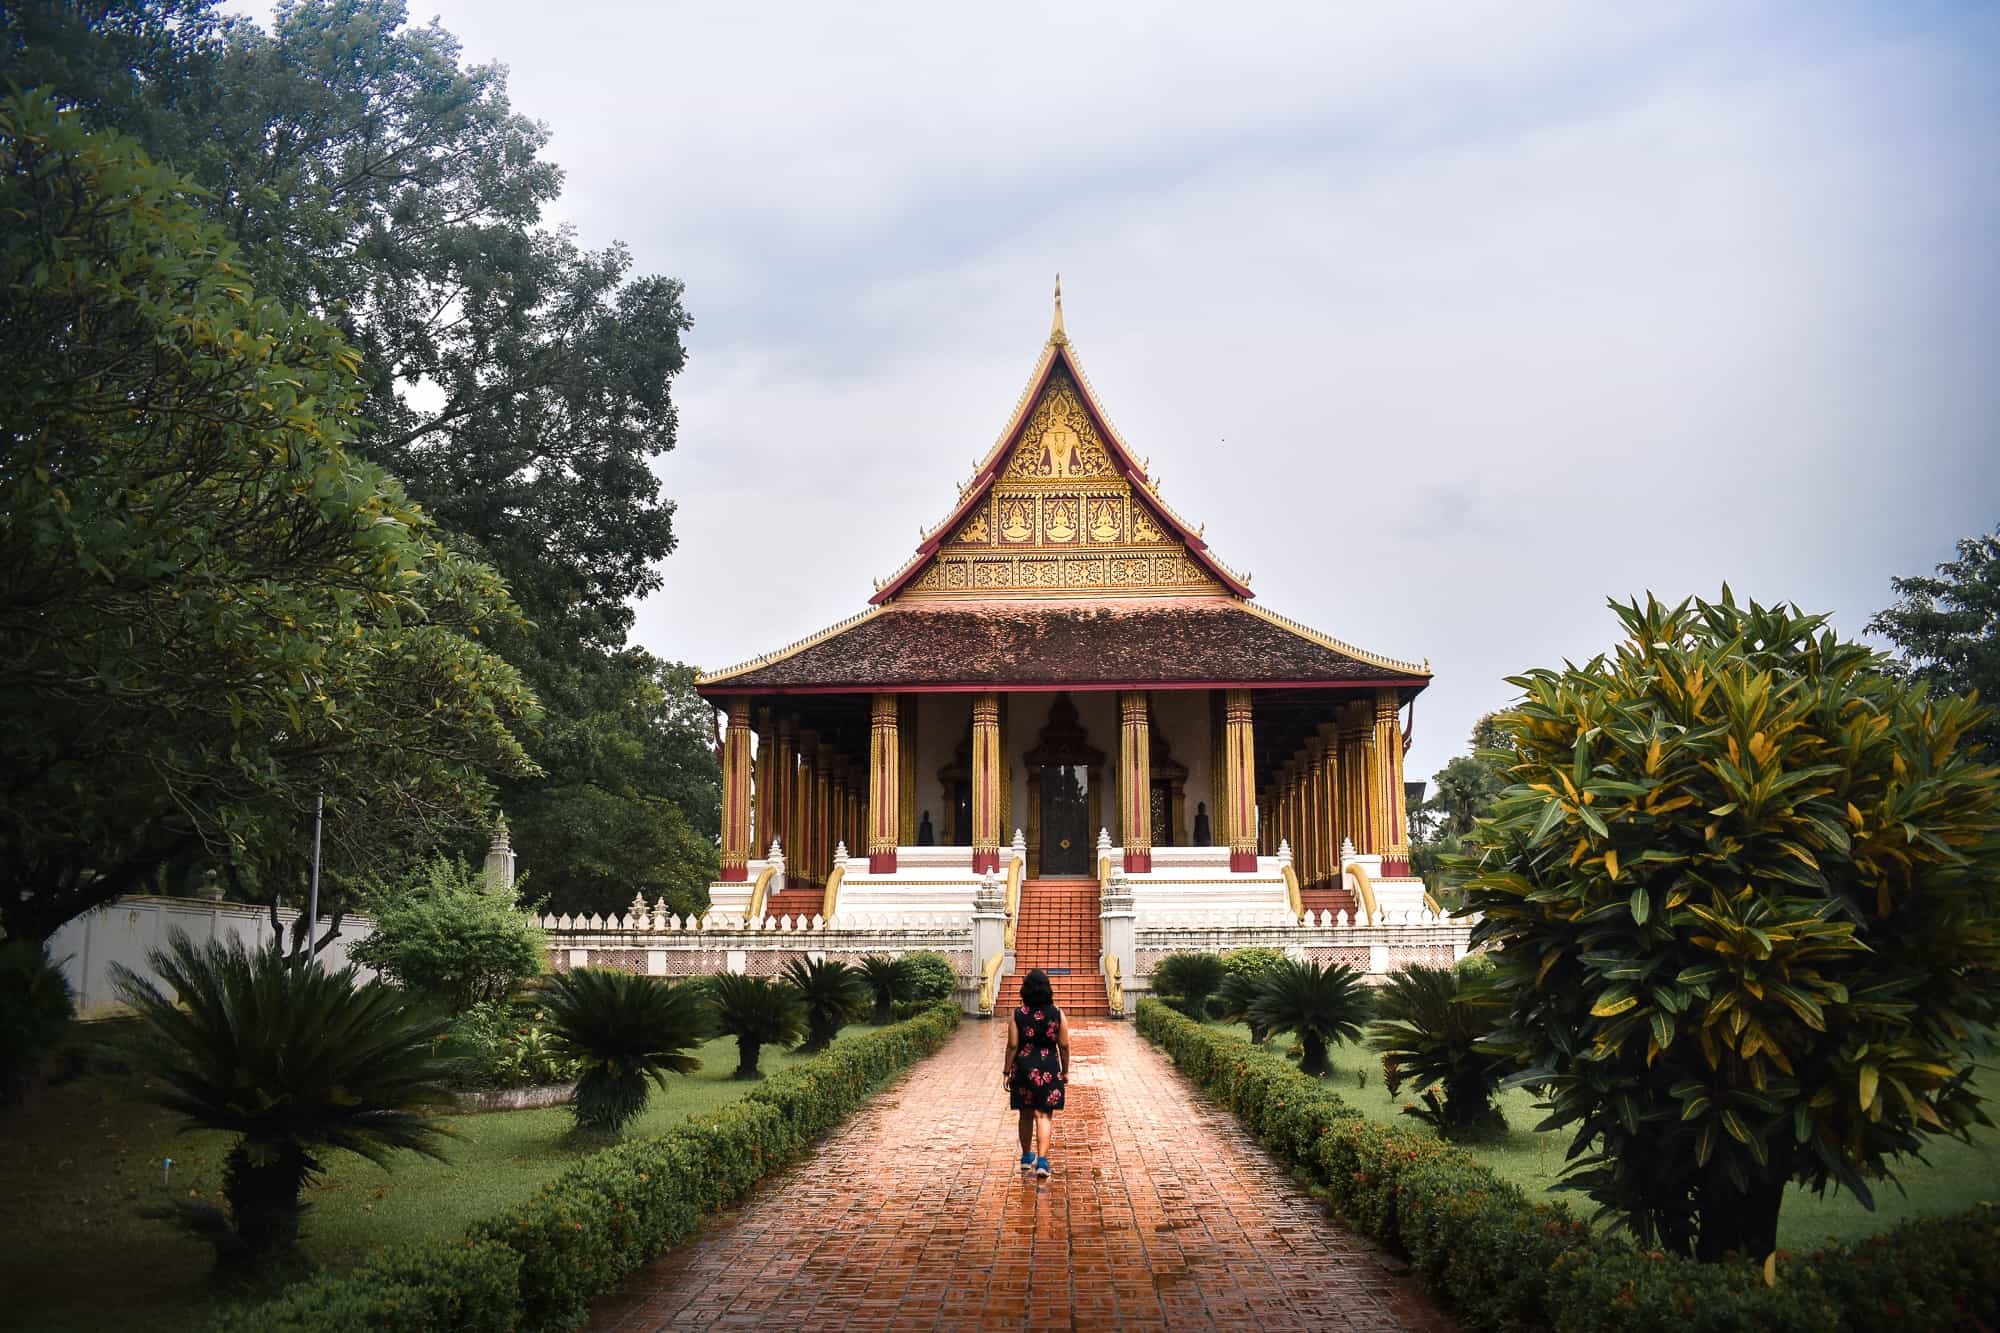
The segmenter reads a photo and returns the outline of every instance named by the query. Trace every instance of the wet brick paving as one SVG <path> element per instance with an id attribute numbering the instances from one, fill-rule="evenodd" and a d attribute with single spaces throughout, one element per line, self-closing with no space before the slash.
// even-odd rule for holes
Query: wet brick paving
<path id="1" fill-rule="evenodd" d="M 807 1160 L 776 1175 L 694 1240 L 654 1263 L 597 1306 L 593 1328 L 626 1332 L 666 1328 L 1003 1329 L 1282 1329 L 1449 1330 L 1455 1326 L 1404 1276 L 1386 1270 L 1369 1244 L 1331 1219 L 1226 1112 L 1209 1103 L 1127 1024 L 1085 1019 L 1074 1026 L 1069 1108 L 1058 1116 L 1053 1177 L 1041 1183 L 1019 1171 L 1014 1123 L 999 1077 L 1003 1022 L 967 1023 L 945 1048 L 870 1103 Z"/>

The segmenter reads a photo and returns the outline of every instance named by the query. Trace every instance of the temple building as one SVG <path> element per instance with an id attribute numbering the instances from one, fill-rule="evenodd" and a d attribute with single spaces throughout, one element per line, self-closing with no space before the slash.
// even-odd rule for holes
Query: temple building
<path id="1" fill-rule="evenodd" d="M 906 905 L 960 911 L 967 885 L 1021 857 L 1025 899 L 1047 884 L 1078 895 L 1101 879 L 1100 848 L 1108 844 L 1141 914 L 1173 911 L 1182 899 L 1301 909 L 1350 901 L 1343 872 L 1358 858 L 1383 891 L 1409 879 L 1403 772 L 1407 708 L 1431 678 L 1428 666 L 1360 649 L 1263 607 L 1249 586 L 1163 498 L 1144 460 L 1113 429 L 1064 330 L 1059 287 L 1052 330 L 1013 413 L 972 477 L 904 565 L 877 586 L 864 611 L 790 646 L 699 679 L 699 692 L 726 714 L 720 901 L 757 911 L 831 912 L 830 880 L 845 907 Z M 745 887 L 778 850 L 782 874 L 754 903 Z"/>

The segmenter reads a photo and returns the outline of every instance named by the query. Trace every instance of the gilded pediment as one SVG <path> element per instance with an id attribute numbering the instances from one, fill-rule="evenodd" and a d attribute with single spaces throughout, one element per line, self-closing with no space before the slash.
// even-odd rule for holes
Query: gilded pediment
<path id="1" fill-rule="evenodd" d="M 1064 375 L 1054 375 L 1023 428 L 1019 440 L 1000 473 L 1002 480 L 1018 482 L 1057 482 L 1117 477 L 1104 445 L 1073 383 Z"/>

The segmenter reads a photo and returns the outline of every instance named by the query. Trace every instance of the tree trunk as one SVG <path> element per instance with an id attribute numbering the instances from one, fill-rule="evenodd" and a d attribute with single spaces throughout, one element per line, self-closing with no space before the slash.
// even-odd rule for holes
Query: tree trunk
<path id="1" fill-rule="evenodd" d="M 237 1143 L 227 1157 L 224 1176 L 224 1191 L 229 1203 L 232 1226 L 243 1247 L 236 1257 L 246 1266 L 290 1253 L 296 1246 L 303 1209 L 300 1200 L 309 1165 L 307 1153 L 297 1144 L 282 1144 L 266 1148 L 267 1160 L 254 1162 L 247 1141 Z"/>
<path id="2" fill-rule="evenodd" d="M 737 1039 L 739 1051 L 739 1061 L 733 1077 L 740 1080 L 756 1079 L 761 1076 L 758 1067 L 761 1043 L 739 1035 Z"/>
<path id="3" fill-rule="evenodd" d="M 1761 1260 L 1775 1250 L 1778 1218 L 1788 1182 L 1782 1179 L 1774 1182 L 1755 1182 L 1748 1193 L 1721 1192 L 1705 1202 L 1700 1210 L 1700 1230 L 1695 1257 L 1705 1262 L 1716 1262 L 1732 1254 L 1751 1260 Z"/>
<path id="4" fill-rule="evenodd" d="M 1300 1066 L 1301 1072 L 1316 1078 L 1325 1076 L 1329 1072 L 1328 1045 L 1324 1038 L 1311 1030 L 1300 1033 L 1302 1053 Z"/>

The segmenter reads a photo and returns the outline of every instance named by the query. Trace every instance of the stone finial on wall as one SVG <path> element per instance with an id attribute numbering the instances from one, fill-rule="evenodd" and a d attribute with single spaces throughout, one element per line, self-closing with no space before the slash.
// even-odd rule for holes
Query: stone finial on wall
<path id="1" fill-rule="evenodd" d="M 833 863 L 844 867 L 849 858 L 847 846 L 843 839 L 837 842 L 833 857 Z"/>
<path id="2" fill-rule="evenodd" d="M 1281 865 L 1292 865 L 1293 857 L 1291 845 L 1288 839 L 1281 839 L 1276 857 Z"/>

